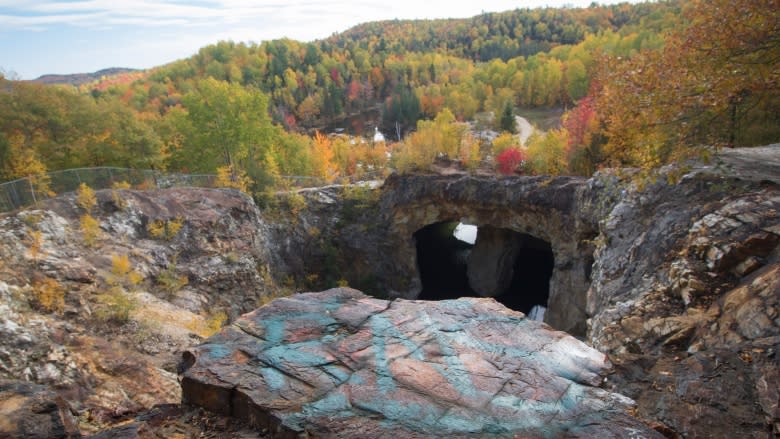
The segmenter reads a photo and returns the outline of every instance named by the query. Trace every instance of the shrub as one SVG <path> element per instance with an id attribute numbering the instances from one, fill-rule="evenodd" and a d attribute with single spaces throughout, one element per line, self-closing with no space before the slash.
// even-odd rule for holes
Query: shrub
<path id="1" fill-rule="evenodd" d="M 127 202 L 123 199 L 118 191 L 113 190 L 111 194 L 113 202 L 119 210 L 124 210 L 127 206 Z"/>
<path id="2" fill-rule="evenodd" d="M 129 273 L 132 269 L 132 265 L 129 259 L 128 255 L 112 255 L 112 272 L 115 276 L 119 277 L 123 277 Z"/>
<path id="3" fill-rule="evenodd" d="M 64 308 L 64 301 L 65 289 L 57 280 L 46 277 L 46 278 L 33 284 L 33 295 L 31 305 L 36 308 L 48 312 L 61 312 Z"/>
<path id="4" fill-rule="evenodd" d="M 526 159 L 524 152 L 517 148 L 509 148 L 500 153 L 496 158 L 499 172 L 504 175 L 510 175 L 517 171 Z"/>
<path id="5" fill-rule="evenodd" d="M 127 207 L 127 203 L 121 196 L 120 192 L 117 190 L 130 189 L 131 185 L 125 181 L 121 181 L 112 183 L 111 187 L 112 191 L 111 193 L 113 201 L 118 209 L 123 210 Z"/>
<path id="6" fill-rule="evenodd" d="M 95 313 L 98 318 L 104 321 L 113 321 L 119 323 L 124 323 L 128 321 L 133 310 L 137 307 L 137 303 L 124 289 L 119 286 L 113 286 L 106 292 L 97 296 L 98 304 Z"/>
<path id="7" fill-rule="evenodd" d="M 292 290 L 289 288 L 282 288 L 278 289 L 275 289 L 268 293 L 257 298 L 257 306 L 261 307 L 279 298 L 288 296 L 292 294 Z"/>
<path id="8" fill-rule="evenodd" d="M 307 205 L 305 197 L 301 194 L 297 192 L 291 192 L 286 195 L 285 201 L 289 210 L 292 215 L 297 217 L 302 210 L 305 209 Z"/>
<path id="9" fill-rule="evenodd" d="M 89 247 L 93 247 L 96 243 L 100 235 L 100 227 L 99 223 L 95 218 L 88 214 L 86 214 L 81 217 L 80 222 L 80 227 L 83 237 L 84 243 Z"/>
<path id="10" fill-rule="evenodd" d="M 125 181 L 116 181 L 118 182 L 113 182 L 111 186 L 112 189 L 129 189 L 131 188 L 131 184 Z"/>
<path id="11" fill-rule="evenodd" d="M 37 226 L 41 222 L 43 218 L 43 214 L 36 212 L 24 212 L 19 215 L 21 219 L 27 226 L 32 228 Z"/>
<path id="12" fill-rule="evenodd" d="M 42 251 L 43 240 L 41 231 L 34 230 L 30 230 L 30 245 L 29 249 L 30 255 L 33 260 L 37 260 Z"/>
<path id="13" fill-rule="evenodd" d="M 139 190 L 148 190 L 156 188 L 157 186 L 156 182 L 152 179 L 146 179 L 136 185 L 135 188 Z"/>
<path id="14" fill-rule="evenodd" d="M 97 203 L 97 202 L 94 190 L 84 183 L 81 183 L 77 191 L 76 204 L 86 212 L 89 213 L 92 209 Z"/>
<path id="15" fill-rule="evenodd" d="M 159 285 L 162 291 L 169 297 L 171 296 L 188 284 L 188 280 L 187 276 L 176 274 L 176 263 L 171 263 L 165 270 L 161 270 L 157 276 L 156 281 Z"/>
<path id="16" fill-rule="evenodd" d="M 219 331 L 224 325 L 228 319 L 227 313 L 223 311 L 219 311 L 212 314 L 207 318 L 206 323 L 206 337 L 213 335 Z"/>
<path id="17" fill-rule="evenodd" d="M 250 187 L 253 183 L 252 179 L 246 175 L 246 173 L 242 170 L 235 170 L 233 166 L 229 165 L 217 168 L 217 178 L 215 183 L 216 187 L 237 189 L 245 193 L 248 193 Z"/>
<path id="18" fill-rule="evenodd" d="M 183 218 L 178 217 L 178 218 L 167 220 L 155 220 L 147 224 L 147 230 L 152 237 L 156 239 L 164 239 L 170 241 L 176 236 L 182 227 L 184 222 Z"/>
<path id="19" fill-rule="evenodd" d="M 143 279 L 143 275 L 132 269 L 132 264 L 129 259 L 128 255 L 112 255 L 112 273 L 115 277 L 117 283 L 123 284 L 127 286 L 134 286 L 139 284 Z"/>

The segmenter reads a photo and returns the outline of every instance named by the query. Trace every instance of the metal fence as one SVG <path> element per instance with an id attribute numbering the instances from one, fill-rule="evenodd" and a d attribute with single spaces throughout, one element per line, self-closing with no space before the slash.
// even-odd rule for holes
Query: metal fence
<path id="1" fill-rule="evenodd" d="M 93 168 L 79 168 L 50 172 L 44 175 L 27 177 L 0 184 L 0 211 L 9 211 L 32 205 L 44 199 L 50 198 L 58 194 L 77 190 L 82 182 L 94 189 L 110 188 L 118 183 L 125 183 L 136 189 L 144 189 L 182 187 L 192 186 L 197 187 L 215 187 L 216 175 L 200 174 L 170 174 L 152 170 L 144 170 L 110 167 L 95 167 Z"/>
<path id="2" fill-rule="evenodd" d="M 94 189 L 112 188 L 116 183 L 126 183 L 136 189 L 147 189 L 181 187 L 216 187 L 216 175 L 206 174 L 186 174 L 168 173 L 152 170 L 145 170 L 111 167 L 94 167 L 90 168 L 77 168 L 52 172 L 39 176 L 32 176 L 11 181 L 0 184 L 0 212 L 6 212 L 33 205 L 40 201 L 60 194 L 77 190 L 82 182 Z M 290 188 L 317 187 L 328 184 L 321 179 L 307 176 L 283 176 Z M 346 178 L 347 182 L 375 178 L 384 178 L 381 172 L 364 173 L 360 178 Z"/>

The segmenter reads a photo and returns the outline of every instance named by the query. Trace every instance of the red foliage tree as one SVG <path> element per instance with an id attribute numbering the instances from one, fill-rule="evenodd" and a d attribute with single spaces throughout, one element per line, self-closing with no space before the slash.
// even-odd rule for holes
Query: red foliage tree
<path id="1" fill-rule="evenodd" d="M 347 98 L 349 102 L 353 102 L 359 98 L 361 89 L 360 84 L 356 79 L 353 79 L 348 86 L 347 93 Z"/>
<path id="2" fill-rule="evenodd" d="M 499 172 L 504 175 L 510 175 L 516 172 L 527 158 L 525 153 L 521 150 L 515 147 L 513 147 L 505 150 L 496 157 Z"/>
<path id="3" fill-rule="evenodd" d="M 588 96 L 579 101 L 577 106 L 568 113 L 563 122 L 564 127 L 568 133 L 568 147 L 571 148 L 589 144 L 591 135 L 595 128 L 596 114 L 592 96 Z"/>
<path id="4" fill-rule="evenodd" d="M 330 74 L 332 81 L 338 85 L 341 85 L 340 74 L 339 70 L 335 67 L 331 69 Z"/>

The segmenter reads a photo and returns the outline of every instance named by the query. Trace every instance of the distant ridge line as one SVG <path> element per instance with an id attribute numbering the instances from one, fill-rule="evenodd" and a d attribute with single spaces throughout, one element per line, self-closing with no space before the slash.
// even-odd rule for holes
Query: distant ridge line
<path id="1" fill-rule="evenodd" d="M 32 82 L 44 84 L 62 84 L 79 85 L 91 82 L 99 79 L 105 76 L 111 76 L 126 73 L 132 73 L 142 71 L 138 69 L 120 67 L 110 67 L 90 73 L 58 74 L 45 74 L 31 81 Z"/>

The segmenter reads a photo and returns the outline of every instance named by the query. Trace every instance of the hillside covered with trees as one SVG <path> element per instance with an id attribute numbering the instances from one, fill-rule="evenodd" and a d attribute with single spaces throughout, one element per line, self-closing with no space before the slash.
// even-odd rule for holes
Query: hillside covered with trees
<path id="1" fill-rule="evenodd" d="M 105 165 L 178 171 L 227 174 L 236 185 L 254 193 L 279 183 L 282 175 L 311 175 L 327 180 L 391 167 L 401 171 L 425 169 L 438 156 L 460 161 L 471 170 L 488 164 L 505 173 L 589 173 L 601 166 L 626 165 L 650 168 L 687 156 L 700 145 L 749 146 L 780 140 L 780 40 L 780 0 L 675 0 L 572 9 L 527 9 L 483 14 L 469 19 L 390 21 L 363 24 L 324 40 L 301 42 L 285 39 L 254 44 L 222 42 L 202 48 L 196 55 L 142 73 L 106 78 L 74 88 L 0 79 L 0 179 L 6 180 L 57 169 Z M 462 122 L 476 121 L 498 131 L 513 131 L 512 116 L 518 108 L 567 108 L 561 127 L 533 137 L 524 146 L 508 132 L 491 141 L 479 137 Z M 312 133 L 333 123 L 347 123 L 345 117 L 373 113 L 389 144 Z M 357 117 L 353 132 L 365 132 L 365 120 Z"/>

